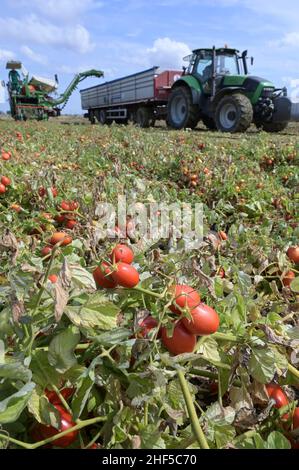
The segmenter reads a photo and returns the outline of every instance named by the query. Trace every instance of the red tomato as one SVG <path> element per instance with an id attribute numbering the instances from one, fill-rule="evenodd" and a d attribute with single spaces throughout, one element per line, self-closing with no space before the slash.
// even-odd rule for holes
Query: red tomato
<path id="1" fill-rule="evenodd" d="M 70 230 L 74 228 L 77 224 L 77 221 L 73 219 L 69 219 L 71 220 L 67 220 L 65 224 L 66 228 L 70 229 Z"/>
<path id="2" fill-rule="evenodd" d="M 77 210 L 79 206 L 78 202 L 75 201 L 71 201 L 69 204 L 70 210 L 73 211 Z"/>
<path id="3" fill-rule="evenodd" d="M 287 252 L 287 256 L 288 256 L 290 260 L 296 264 L 299 264 L 299 246 L 292 246 L 294 247 L 290 247 Z M 5 184 L 4 182 L 3 184 Z"/>
<path id="4" fill-rule="evenodd" d="M 292 271 L 288 271 L 285 275 L 282 280 L 282 282 L 285 287 L 289 287 L 294 279 L 295 279 L 295 273 Z"/>
<path id="5" fill-rule="evenodd" d="M 65 201 L 62 201 L 60 205 L 60 208 L 64 211 L 70 211 L 70 206 L 69 202 Z"/>
<path id="6" fill-rule="evenodd" d="M 104 262 L 94 270 L 93 275 L 97 287 L 110 288 L 114 288 L 117 286 L 117 282 L 111 278 L 111 272 L 112 268 L 111 267 L 108 263 Z"/>
<path id="7" fill-rule="evenodd" d="M 145 319 L 140 322 L 138 326 L 138 331 L 137 336 L 142 338 L 147 337 L 149 332 L 154 328 L 157 327 L 158 323 L 157 320 L 150 315 L 148 315 Z"/>
<path id="8" fill-rule="evenodd" d="M 65 220 L 66 219 L 65 215 L 61 214 L 62 215 L 57 215 L 55 216 L 55 220 L 57 223 L 62 224 Z"/>
<path id="9" fill-rule="evenodd" d="M 116 282 L 121 286 L 128 288 L 132 288 L 136 286 L 139 282 L 139 274 L 137 270 L 132 266 L 126 263 L 120 262 L 117 265 L 116 270 L 112 272 L 112 277 L 114 280 Z"/>
<path id="10" fill-rule="evenodd" d="M 0 194 L 4 194 L 6 191 L 6 186 L 4 184 L 0 183 Z"/>
<path id="11" fill-rule="evenodd" d="M 48 277 L 48 278 L 52 284 L 55 284 L 57 282 L 58 278 L 58 276 L 54 274 L 53 274 Z"/>
<path id="12" fill-rule="evenodd" d="M 225 274 L 226 276 L 225 270 L 221 267 L 219 270 L 218 274 L 220 278 L 225 278 Z"/>
<path id="13" fill-rule="evenodd" d="M 52 251 L 53 247 L 52 249 L 52 246 L 46 246 L 42 248 L 41 253 L 42 257 L 45 257 L 50 255 Z"/>
<path id="14" fill-rule="evenodd" d="M 172 288 L 174 291 L 175 298 L 174 303 L 169 309 L 174 313 L 181 314 L 181 311 L 175 306 L 179 306 L 182 309 L 187 307 L 191 309 L 195 308 L 200 302 L 200 296 L 197 291 L 193 288 L 189 286 L 185 285 L 177 285 Z"/>
<path id="15" fill-rule="evenodd" d="M 59 430 L 51 426 L 47 426 L 43 424 L 38 424 L 38 430 L 40 434 L 40 439 L 38 440 L 46 439 L 71 428 L 75 425 L 70 414 L 61 406 L 57 404 L 54 404 L 55 408 L 59 411 L 61 419 L 61 424 Z M 72 444 L 76 440 L 78 435 L 78 431 L 72 431 L 64 436 L 57 439 L 52 442 L 52 444 L 58 447 L 65 448 Z M 35 434 L 35 438 L 38 436 Z"/>
<path id="16" fill-rule="evenodd" d="M 56 187 L 52 187 L 51 190 L 53 197 L 57 197 L 58 193 L 58 191 Z"/>
<path id="17" fill-rule="evenodd" d="M 11 180 L 10 178 L 6 176 L 2 176 L 1 178 L 1 182 L 4 186 L 8 186 L 11 185 Z"/>
<path id="18" fill-rule="evenodd" d="M 9 207 L 16 212 L 19 212 L 23 209 L 17 204 L 13 204 Z"/>
<path id="19" fill-rule="evenodd" d="M 218 330 L 220 321 L 218 315 L 214 309 L 202 303 L 200 303 L 196 308 L 191 311 L 192 320 L 190 320 L 186 317 L 182 319 L 182 323 L 189 332 L 198 335 L 208 335 L 214 333 Z"/>
<path id="20" fill-rule="evenodd" d="M 51 391 L 47 389 L 46 388 L 45 393 L 48 399 L 51 404 L 56 404 L 61 405 L 61 402 L 59 397 L 55 391 Z M 64 399 L 67 400 L 73 395 L 74 391 L 74 389 L 70 387 L 67 387 L 61 390 L 60 391 L 60 392 Z"/>
<path id="21" fill-rule="evenodd" d="M 186 353 L 193 353 L 196 343 L 196 336 L 187 331 L 181 321 L 179 321 L 174 328 L 173 335 L 170 339 L 167 335 L 167 331 L 165 327 L 161 328 L 161 333 L 162 341 L 164 345 L 168 351 L 175 355 Z"/>
<path id="22" fill-rule="evenodd" d="M 9 152 L 2 152 L 2 160 L 7 161 L 11 158 L 11 153 Z"/>
<path id="23" fill-rule="evenodd" d="M 61 242 L 61 246 L 65 246 L 71 243 L 72 243 L 72 237 L 68 236 L 66 233 L 62 232 L 55 232 L 50 239 L 49 243 L 52 245 L 54 245 Z"/>
<path id="24" fill-rule="evenodd" d="M 113 250 L 111 255 L 111 259 L 114 263 L 123 262 L 129 264 L 133 263 L 134 258 L 134 254 L 132 250 L 126 245 L 122 244 L 118 244 Z"/>
<path id="25" fill-rule="evenodd" d="M 286 395 L 280 386 L 277 384 L 272 383 L 267 385 L 266 384 L 266 388 L 269 398 L 275 400 L 275 408 L 280 408 L 289 404 L 289 401 Z"/>
<path id="26" fill-rule="evenodd" d="M 40 187 L 38 190 L 38 193 L 40 197 L 44 197 L 46 194 L 46 189 L 44 187 Z"/>
<path id="27" fill-rule="evenodd" d="M 224 241 L 226 241 L 228 238 L 227 234 L 223 231 L 220 231 L 219 234 L 220 238 Z"/>

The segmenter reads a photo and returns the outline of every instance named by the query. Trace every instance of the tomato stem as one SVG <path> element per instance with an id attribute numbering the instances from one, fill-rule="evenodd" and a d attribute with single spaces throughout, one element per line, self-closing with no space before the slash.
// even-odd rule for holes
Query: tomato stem
<path id="1" fill-rule="evenodd" d="M 189 387 L 184 374 L 182 370 L 177 370 L 179 380 L 184 397 L 189 416 L 192 424 L 192 428 L 197 441 L 200 447 L 204 449 L 209 449 L 209 446 L 200 424 L 193 402 Z"/>
<path id="2" fill-rule="evenodd" d="M 298 379 L 299 379 L 299 369 L 298 371 L 295 367 L 288 363 L 288 371 Z"/>
<path id="3" fill-rule="evenodd" d="M 82 421 L 74 426 L 66 430 L 56 434 L 53 436 L 33 444 L 29 444 L 22 441 L 17 440 L 6 435 L 1 435 L 1 439 L 5 439 L 18 445 L 21 447 L 29 449 L 35 449 L 52 442 L 60 438 L 65 436 L 70 433 L 100 422 L 103 422 L 107 420 L 106 416 L 94 418 Z"/>
<path id="4" fill-rule="evenodd" d="M 161 299 L 163 298 L 163 294 L 159 294 L 154 292 L 150 290 L 145 289 L 138 286 L 137 286 L 132 289 L 133 290 L 138 291 L 138 292 L 146 294 L 156 298 Z"/>

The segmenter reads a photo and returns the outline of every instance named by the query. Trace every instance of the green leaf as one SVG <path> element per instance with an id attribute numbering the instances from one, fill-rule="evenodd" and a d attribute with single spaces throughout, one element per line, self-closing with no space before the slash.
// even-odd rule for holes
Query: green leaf
<path id="1" fill-rule="evenodd" d="M 80 340 L 80 334 L 78 330 L 75 326 L 70 326 L 53 338 L 50 344 L 48 351 L 48 358 L 49 362 L 59 373 L 64 373 L 78 362 L 74 353 L 75 348 Z"/>
<path id="2" fill-rule="evenodd" d="M 83 378 L 83 379 L 76 391 L 72 401 L 72 408 L 74 416 L 74 419 L 78 419 L 80 417 L 83 410 L 89 398 L 91 390 L 94 384 L 94 371 L 90 371 L 89 373 L 90 374 Z"/>
<path id="3" fill-rule="evenodd" d="M 29 400 L 28 405 L 28 409 L 30 413 L 32 413 L 36 420 L 40 423 L 53 426 L 58 428 L 60 421 L 60 415 L 58 411 L 48 400 L 46 396 L 42 395 L 41 389 L 36 388 L 33 392 Z"/>
<path id="4" fill-rule="evenodd" d="M 252 376 L 259 382 L 265 384 L 269 383 L 273 378 L 276 371 L 275 356 L 273 350 L 269 349 L 264 349 L 252 348 L 251 356 L 249 362 L 249 371 Z"/>
<path id="5" fill-rule="evenodd" d="M 50 385 L 54 385 L 59 386 L 61 380 L 61 376 L 56 369 L 55 369 L 49 364 L 48 355 L 47 351 L 34 351 L 32 355 L 31 367 L 33 374 L 33 380 L 44 389 Z"/>
<path id="6" fill-rule="evenodd" d="M 94 339 L 96 342 L 104 346 L 111 346 L 122 343 L 122 342 L 126 340 L 132 335 L 132 331 L 128 329 L 122 328 L 119 328 L 106 332 L 96 336 Z"/>
<path id="7" fill-rule="evenodd" d="M 268 437 L 266 444 L 266 448 L 269 449 L 291 449 L 291 445 L 289 441 L 284 435 L 277 431 L 273 431 Z"/>
<path id="8" fill-rule="evenodd" d="M 84 268 L 79 264 L 69 263 L 68 267 L 69 267 L 71 274 L 72 282 L 80 288 L 84 288 L 94 290 L 96 290 L 96 286 L 93 275 L 90 273 Z"/>
<path id="9" fill-rule="evenodd" d="M 291 283 L 290 287 L 293 292 L 298 293 L 299 293 L 299 276 L 297 276 Z"/>
<path id="10" fill-rule="evenodd" d="M 208 361 L 214 363 L 220 362 L 221 360 L 218 350 L 218 345 L 217 341 L 213 338 L 212 338 L 208 336 L 207 337 L 203 337 L 199 340 L 200 342 L 197 348 L 197 352 L 201 355 Z"/>
<path id="11" fill-rule="evenodd" d="M 1 364 L 0 367 L 0 376 L 1 378 L 13 380 L 12 379 L 16 380 L 20 380 L 25 383 L 30 381 L 32 377 L 32 373 L 30 369 L 26 368 L 24 365 L 19 362 L 11 362 L 13 363 Z"/>
<path id="12" fill-rule="evenodd" d="M 26 407 L 32 393 L 36 385 L 32 382 L 28 382 L 18 391 L 0 402 L 0 424 L 12 423 L 17 420 L 24 409 Z"/>
<path id="13" fill-rule="evenodd" d="M 96 293 L 89 296 L 85 303 L 81 306 L 68 306 L 64 309 L 66 314 L 74 325 L 85 328 L 98 328 L 104 330 L 110 330 L 116 327 L 116 320 L 119 312 L 119 308 L 111 302 L 101 293 Z"/>

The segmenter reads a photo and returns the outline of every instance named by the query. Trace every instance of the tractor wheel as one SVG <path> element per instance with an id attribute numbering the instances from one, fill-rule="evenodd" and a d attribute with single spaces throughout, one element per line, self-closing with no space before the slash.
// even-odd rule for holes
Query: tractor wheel
<path id="1" fill-rule="evenodd" d="M 202 119 L 203 124 L 210 130 L 215 130 L 217 129 L 216 124 L 214 119 L 208 116 L 203 116 Z"/>
<path id="2" fill-rule="evenodd" d="M 286 129 L 288 125 L 288 122 L 274 122 L 276 123 L 270 122 L 266 122 L 261 124 L 260 128 L 267 132 L 271 133 L 275 133 L 280 132 Z"/>
<path id="3" fill-rule="evenodd" d="M 151 120 L 152 118 L 151 113 L 149 109 L 145 107 L 141 107 L 137 109 L 136 116 L 136 123 L 139 127 L 143 128 L 147 128 L 150 127 Z"/>
<path id="4" fill-rule="evenodd" d="M 236 133 L 237 132 L 244 132 L 250 127 L 253 117 L 253 109 L 250 100 L 244 95 L 240 93 L 233 93 L 235 94 L 228 95 L 222 98 L 219 102 L 216 108 L 215 117 L 216 126 L 219 131 L 224 132 Z"/>
<path id="5" fill-rule="evenodd" d="M 171 93 L 168 104 L 168 110 L 167 123 L 171 128 L 179 130 L 181 129 L 188 128 L 194 129 L 197 125 L 199 120 L 199 113 L 198 106 L 192 103 L 192 97 L 190 92 L 188 88 L 182 86 L 174 89 Z"/>

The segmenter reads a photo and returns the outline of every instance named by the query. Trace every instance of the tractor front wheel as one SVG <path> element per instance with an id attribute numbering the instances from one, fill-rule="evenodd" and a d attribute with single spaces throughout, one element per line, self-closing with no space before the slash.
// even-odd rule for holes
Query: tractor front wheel
<path id="1" fill-rule="evenodd" d="M 215 117 L 216 126 L 219 131 L 224 132 L 236 133 L 237 132 L 244 132 L 250 127 L 253 117 L 253 109 L 250 100 L 244 95 L 240 93 L 233 93 L 233 94 L 225 96 L 220 100 L 216 108 Z"/>
<path id="2" fill-rule="evenodd" d="M 275 133 L 280 132 L 286 129 L 288 125 L 288 122 L 274 122 L 276 123 L 270 122 L 264 122 L 266 123 L 262 123 L 259 127 L 265 131 L 266 132 L 271 133 Z"/>
<path id="3" fill-rule="evenodd" d="M 188 128 L 194 129 L 199 121 L 199 115 L 198 106 L 192 103 L 192 97 L 190 92 L 188 88 L 182 86 L 174 89 L 171 93 L 168 104 L 168 110 L 167 123 L 171 128 L 179 130 L 181 129 Z"/>

